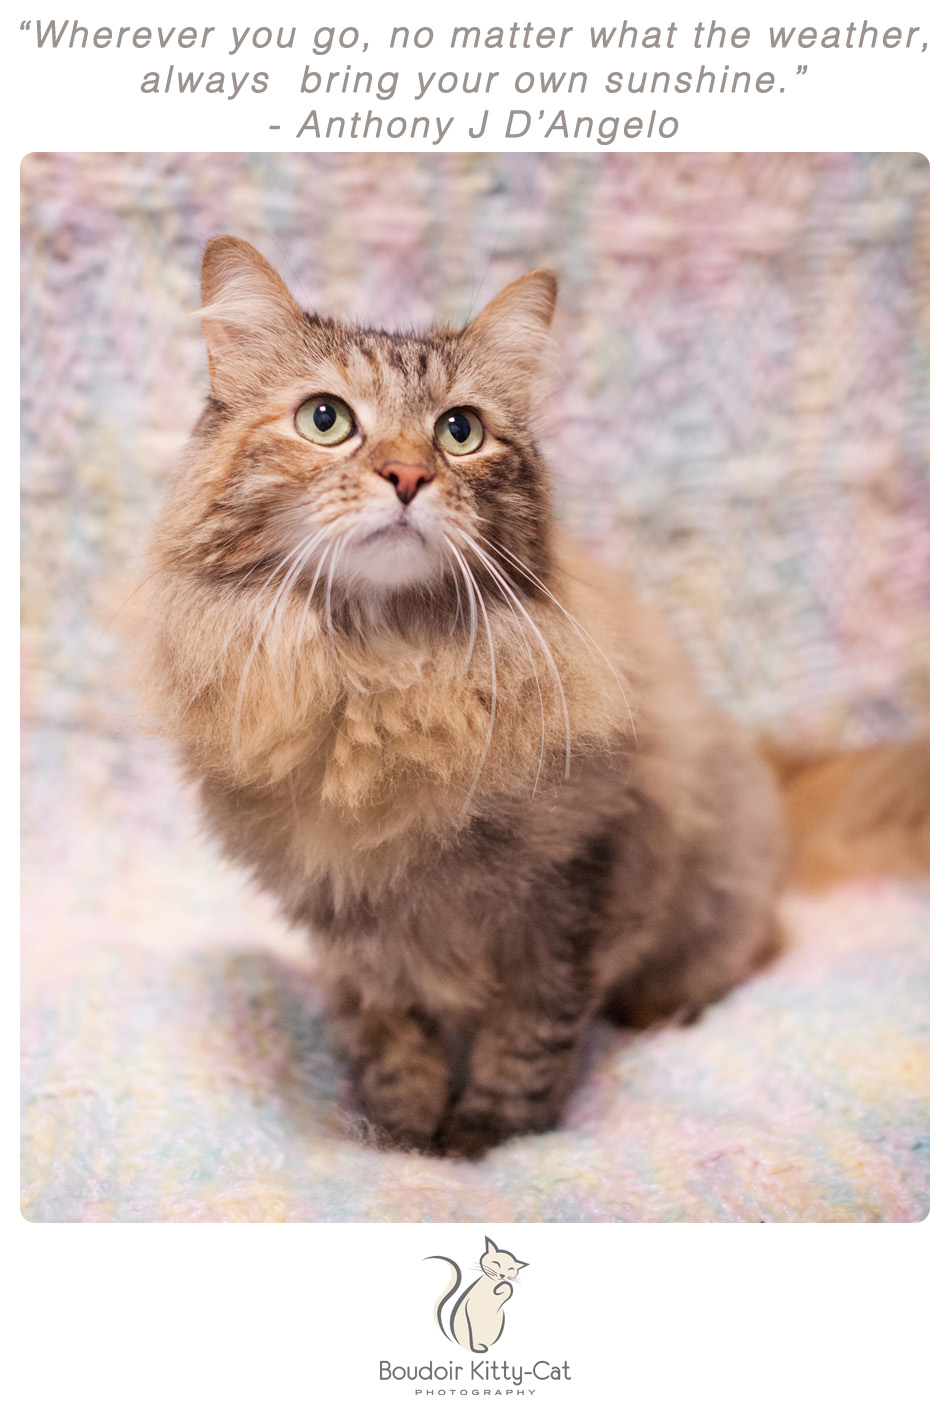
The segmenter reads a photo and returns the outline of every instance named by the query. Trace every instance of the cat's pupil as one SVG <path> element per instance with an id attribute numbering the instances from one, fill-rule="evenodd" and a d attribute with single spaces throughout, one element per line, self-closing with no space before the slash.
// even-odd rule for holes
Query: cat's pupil
<path id="1" fill-rule="evenodd" d="M 313 422 L 318 431 L 325 432 L 332 428 L 336 421 L 337 417 L 336 411 L 329 404 L 318 404 L 315 408 L 313 414 Z"/>
<path id="2" fill-rule="evenodd" d="M 448 418 L 447 426 L 451 435 L 459 444 L 463 444 L 471 434 L 471 425 L 466 416 L 460 413 L 455 413 Z"/>

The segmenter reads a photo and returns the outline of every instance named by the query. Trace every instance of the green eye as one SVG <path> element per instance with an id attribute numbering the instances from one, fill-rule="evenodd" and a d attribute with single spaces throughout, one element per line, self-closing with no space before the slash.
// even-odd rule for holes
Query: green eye
<path id="1" fill-rule="evenodd" d="M 316 444 L 331 447 L 342 443 L 354 433 L 355 421 L 352 411 L 341 399 L 327 395 L 311 397 L 301 405 L 295 416 L 295 427 L 301 435 Z"/>
<path id="2" fill-rule="evenodd" d="M 484 429 L 479 419 L 472 408 L 453 408 L 441 416 L 435 424 L 435 433 L 438 442 L 444 451 L 454 456 L 460 456 L 472 453 L 480 446 L 484 438 Z"/>

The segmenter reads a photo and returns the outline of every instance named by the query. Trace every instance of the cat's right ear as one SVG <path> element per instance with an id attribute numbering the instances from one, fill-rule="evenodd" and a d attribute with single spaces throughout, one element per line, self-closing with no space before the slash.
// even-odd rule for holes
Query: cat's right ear
<path id="1" fill-rule="evenodd" d="M 226 401 L 233 395 L 260 383 L 261 366 L 280 358 L 282 352 L 297 350 L 307 320 L 280 277 L 262 255 L 248 243 L 235 237 L 217 237 L 208 242 L 202 261 L 201 274 L 202 306 L 200 316 L 207 345 L 212 396 Z"/>
<path id="2" fill-rule="evenodd" d="M 540 269 L 523 275 L 494 298 L 463 331 L 462 340 L 479 347 L 480 352 L 511 381 L 525 389 L 537 370 L 547 348 L 549 328 L 554 314 L 557 294 L 557 280 L 551 271 Z"/>

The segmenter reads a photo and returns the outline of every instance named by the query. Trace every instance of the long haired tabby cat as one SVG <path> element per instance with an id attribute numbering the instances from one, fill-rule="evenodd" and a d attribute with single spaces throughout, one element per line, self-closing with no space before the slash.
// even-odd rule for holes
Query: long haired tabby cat
<path id="1" fill-rule="evenodd" d="M 554 1127 L 573 1082 L 579 1041 L 594 1013 L 605 1008 L 633 1025 L 691 1015 L 748 975 L 768 954 L 782 842 L 778 798 L 769 774 L 744 736 L 703 700 L 675 645 L 626 588 L 559 540 L 552 521 L 550 473 L 531 434 L 532 387 L 555 305 L 556 281 L 548 271 L 530 272 L 509 286 L 464 329 L 392 335 L 303 313 L 271 266 L 244 241 L 217 237 L 205 250 L 201 291 L 212 388 L 154 534 L 144 629 L 146 699 L 159 727 L 175 740 L 218 840 L 315 938 L 341 1041 L 351 1057 L 366 1113 L 392 1144 L 474 1156 L 510 1136 Z"/>

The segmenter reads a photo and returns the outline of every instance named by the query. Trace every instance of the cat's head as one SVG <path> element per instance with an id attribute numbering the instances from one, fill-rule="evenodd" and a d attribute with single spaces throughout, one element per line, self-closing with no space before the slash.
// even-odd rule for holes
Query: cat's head
<path id="1" fill-rule="evenodd" d="M 188 564 L 211 575 L 234 574 L 280 563 L 306 585 L 318 574 L 344 593 L 384 596 L 403 591 L 424 591 L 454 576 L 463 583 L 464 562 L 490 586 L 492 574 L 470 543 L 511 568 L 501 551 L 515 552 L 533 572 L 545 571 L 550 516 L 547 471 L 531 436 L 530 415 L 533 382 L 555 305 L 556 281 L 548 271 L 530 272 L 508 286 L 463 330 L 435 329 L 423 334 L 391 334 L 345 324 L 303 312 L 273 268 L 249 244 L 234 238 L 216 238 L 206 248 L 202 269 L 202 323 L 208 346 L 211 387 L 209 405 L 194 434 L 190 459 Z"/>
<path id="2" fill-rule="evenodd" d="M 520 1269 L 527 1267 L 528 1263 L 517 1260 L 511 1253 L 500 1249 L 486 1236 L 485 1242 L 486 1246 L 485 1251 L 479 1260 L 482 1271 L 486 1276 L 495 1281 L 509 1281 L 516 1278 Z"/>

